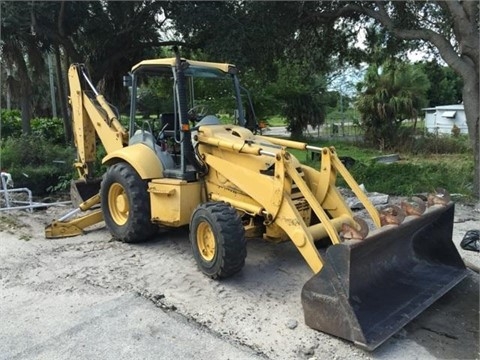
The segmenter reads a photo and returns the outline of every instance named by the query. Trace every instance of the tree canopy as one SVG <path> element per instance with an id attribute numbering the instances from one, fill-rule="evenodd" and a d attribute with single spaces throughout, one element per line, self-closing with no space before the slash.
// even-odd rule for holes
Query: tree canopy
<path id="1" fill-rule="evenodd" d="M 411 46 L 427 50 L 440 57 L 463 81 L 462 95 L 471 143 L 474 151 L 475 171 L 475 194 L 480 195 L 479 71 L 480 67 L 479 58 L 479 8 L 477 1 L 375 1 L 261 2 L 230 2 L 226 5 L 213 6 L 209 7 L 210 17 L 194 16 L 187 18 L 187 10 L 183 17 L 176 20 L 177 28 L 188 40 L 198 39 L 200 45 L 210 41 L 209 49 L 218 46 L 218 51 L 225 53 L 233 45 L 239 49 L 247 49 L 257 54 L 254 48 L 248 48 L 250 29 L 257 44 L 264 44 L 262 29 L 269 28 L 267 45 L 261 48 L 260 59 L 268 59 L 269 53 L 293 56 L 298 56 L 315 64 L 332 66 L 332 61 L 322 61 L 327 53 L 330 60 L 355 62 L 362 58 L 362 54 L 351 48 L 361 27 L 370 28 L 375 25 L 380 27 L 392 52 L 405 51 Z M 233 37 L 225 36 L 219 43 L 214 40 L 234 29 L 239 30 L 239 36 Z M 191 2 L 189 6 L 194 10 L 205 9 L 209 3 Z M 236 10 L 224 17 L 221 11 L 224 6 Z M 238 55 L 248 56 L 248 51 L 238 51 Z M 202 22 L 209 19 L 214 20 L 214 25 Z M 218 26 L 215 31 L 209 31 L 209 26 Z M 260 23 L 253 20 L 260 19 Z M 184 28 L 181 23 L 187 24 Z"/>
<path id="2" fill-rule="evenodd" d="M 450 70 L 427 62 L 420 67 L 437 86 L 431 87 L 428 94 L 431 106 L 443 102 L 463 101 L 476 163 L 475 193 L 480 195 L 479 168 L 480 138 L 479 127 L 479 7 L 476 1 L 280 1 L 192 1 L 186 2 L 145 0 L 132 2 L 99 0 L 86 2 L 21 2 L 1 1 L 1 62 L 8 70 L 8 83 L 18 90 L 14 95 L 17 107 L 21 107 L 24 131 L 29 132 L 34 88 L 45 81 L 45 53 L 54 54 L 57 75 L 64 76 L 69 62 L 85 62 L 102 91 L 111 102 L 121 105 L 126 96 L 120 82 L 121 77 L 138 61 L 161 53 L 160 43 L 164 40 L 181 39 L 189 45 L 183 54 L 201 59 L 236 63 L 244 74 L 247 84 L 262 95 L 253 99 L 256 104 L 284 111 L 291 121 L 301 125 L 322 123 L 326 74 L 348 64 L 356 65 L 362 62 L 379 65 L 392 58 L 406 59 L 405 54 L 413 48 L 428 51 L 446 64 Z M 64 82 L 62 78 L 57 84 L 63 106 L 63 117 L 67 118 Z M 359 35 L 363 32 L 368 44 L 366 48 L 358 48 Z M 461 94 L 446 91 L 461 86 Z M 454 74 L 462 78 L 460 83 Z"/>
<path id="3" fill-rule="evenodd" d="M 429 50 L 440 57 L 463 80 L 462 98 L 466 115 L 469 134 L 473 149 L 475 166 L 474 193 L 480 197 L 480 126 L 479 122 L 480 106 L 479 79 L 480 75 L 479 48 L 480 39 L 479 24 L 480 8 L 477 1 L 458 1 L 376 1 L 372 2 L 358 1 L 332 2 L 330 10 L 324 11 L 320 10 L 311 15 L 310 21 L 321 23 L 326 20 L 342 18 L 353 19 L 364 19 L 375 22 L 396 39 L 412 42 Z"/>
<path id="4" fill-rule="evenodd" d="M 427 92 L 428 106 L 433 107 L 441 105 L 457 104 L 462 102 L 462 93 L 463 81 L 452 69 L 446 66 L 443 66 L 434 61 L 430 60 L 431 61 L 424 61 L 416 64 L 425 74 L 428 78 L 431 84 L 435 85 L 430 87 Z"/>

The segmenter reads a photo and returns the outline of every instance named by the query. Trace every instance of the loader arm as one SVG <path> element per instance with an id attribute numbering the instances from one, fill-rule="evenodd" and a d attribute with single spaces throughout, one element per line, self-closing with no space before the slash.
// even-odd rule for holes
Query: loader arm
<path id="1" fill-rule="evenodd" d="M 230 142 L 224 139 L 220 140 L 203 136 L 200 128 L 199 142 L 244 156 L 265 156 L 274 158 L 274 176 L 265 175 L 214 155 L 206 153 L 202 154 L 207 165 L 215 170 L 231 182 L 239 189 L 257 202 L 257 213 L 262 213 L 268 223 L 274 223 L 284 231 L 300 252 L 314 273 L 320 272 L 323 266 L 323 260 L 315 245 L 315 241 L 328 237 L 333 245 L 341 243 L 339 233 L 344 223 L 359 229 L 351 211 L 335 187 L 336 171 L 340 172 L 368 210 L 374 223 L 379 227 L 380 223 L 377 210 L 373 206 L 350 174 L 337 157 L 333 149 L 323 148 L 312 148 L 316 151 L 322 152 L 322 158 L 321 171 L 312 171 L 308 174 L 310 185 L 300 176 L 299 171 L 293 163 L 293 157 L 284 149 L 287 147 L 305 150 L 308 145 L 300 142 L 257 136 L 257 142 L 248 141 L 244 143 L 234 140 Z M 312 210 L 319 220 L 316 224 L 308 224 L 299 212 L 286 189 L 291 188 L 292 182 L 296 185 Z M 235 201 L 235 207 L 247 211 L 252 204 Z M 229 202 L 227 194 L 220 199 Z M 281 146 L 277 147 L 268 146 L 269 142 Z"/>
<path id="2" fill-rule="evenodd" d="M 467 275 L 466 269 L 451 240 L 453 224 L 454 203 L 432 206 L 422 215 L 416 215 L 398 225 L 382 226 L 380 215 L 337 156 L 334 148 L 316 148 L 301 142 L 258 136 L 241 139 L 232 137 L 230 143 L 220 129 L 210 130 L 210 135 L 219 135 L 223 141 L 203 140 L 200 128 L 198 139 L 201 144 L 217 147 L 219 152 L 200 145 L 201 155 L 212 172 L 222 174 L 211 177 L 221 180 L 222 184 L 211 185 L 207 179 L 207 190 L 209 198 L 228 202 L 238 210 L 264 216 L 264 225 L 279 227 L 294 244 L 315 274 L 302 288 L 302 302 L 306 324 L 311 327 L 352 341 L 359 346 L 369 350 L 376 348 L 459 282 Z M 353 241 L 345 241 L 344 226 L 349 226 L 363 233 L 360 221 L 355 218 L 335 185 L 337 173 L 342 177 L 365 207 L 377 229 Z M 286 147 L 321 152 L 320 170 L 300 165 L 287 151 Z M 260 156 L 275 170 L 268 173 L 244 167 Z M 315 240 L 329 238 L 332 245 L 320 254 L 315 245 Z M 304 216 L 305 201 L 318 220 L 311 222 L 311 216 Z M 241 132 L 231 130 L 240 137 L 245 137 Z M 274 163 L 268 162 L 265 157 L 274 158 Z M 226 182 L 233 184 L 224 189 Z M 248 195 L 242 198 L 240 192 Z"/>
<path id="3" fill-rule="evenodd" d="M 381 227 L 380 220 L 378 212 L 350 173 L 339 159 L 334 148 L 321 148 L 310 146 L 306 143 L 287 140 L 262 136 L 256 136 L 259 138 L 286 147 L 301 150 L 310 150 L 316 152 L 321 153 L 320 175 L 316 179 L 312 179 L 315 184 L 316 189 L 315 196 L 318 202 L 322 204 L 327 198 L 328 191 L 335 192 L 334 199 L 336 204 L 344 203 L 343 197 L 338 192 L 335 186 L 336 178 L 336 172 L 340 174 L 351 189 L 365 207 L 372 220 L 377 228 Z"/>

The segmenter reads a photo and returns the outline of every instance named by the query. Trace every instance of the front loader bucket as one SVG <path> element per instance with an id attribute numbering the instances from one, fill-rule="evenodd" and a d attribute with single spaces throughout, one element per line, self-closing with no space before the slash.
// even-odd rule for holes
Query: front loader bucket
<path id="1" fill-rule="evenodd" d="M 417 219 L 405 222 L 392 229 L 372 235 L 361 241 L 330 246 L 324 256 L 325 264 L 320 272 L 307 281 L 302 290 L 302 301 L 306 324 L 315 329 L 352 341 L 357 345 L 368 350 L 375 349 L 467 276 L 467 270 L 452 241 L 454 207 L 453 203 L 445 207 L 429 211 Z"/>
<path id="2" fill-rule="evenodd" d="M 78 207 L 82 203 L 93 197 L 95 195 L 99 193 L 101 181 L 101 178 L 97 178 L 92 180 L 87 181 L 83 180 L 72 180 L 70 188 L 70 195 L 72 203 L 74 207 Z"/>

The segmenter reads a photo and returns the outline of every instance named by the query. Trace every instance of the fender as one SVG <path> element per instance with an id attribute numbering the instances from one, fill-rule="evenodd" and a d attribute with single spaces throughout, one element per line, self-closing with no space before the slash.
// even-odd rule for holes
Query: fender
<path id="1" fill-rule="evenodd" d="M 146 145 L 141 143 L 137 143 L 120 149 L 109 154 L 102 159 L 102 164 L 111 165 L 121 161 L 124 161 L 131 165 L 137 172 L 142 179 L 163 178 L 163 167 L 159 159 L 154 151 Z"/>

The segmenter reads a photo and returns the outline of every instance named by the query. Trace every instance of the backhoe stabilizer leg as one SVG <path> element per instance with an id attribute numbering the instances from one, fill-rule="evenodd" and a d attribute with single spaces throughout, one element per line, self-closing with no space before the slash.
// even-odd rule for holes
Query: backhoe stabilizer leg
<path id="1" fill-rule="evenodd" d="M 97 209 L 87 214 L 69 221 L 61 221 L 57 220 L 53 221 L 50 225 L 46 226 L 45 231 L 45 237 L 49 239 L 71 237 L 81 235 L 84 233 L 84 229 L 100 222 L 103 220 L 103 215 L 101 209 Z"/>
<path id="2" fill-rule="evenodd" d="M 103 221 L 103 214 L 101 209 L 90 210 L 101 201 L 98 193 L 92 197 L 84 202 L 76 209 L 68 213 L 57 220 L 55 220 L 50 224 L 45 227 L 45 236 L 47 239 L 71 237 L 83 234 L 83 230 L 88 227 Z M 91 211 L 82 216 L 69 220 L 72 217 L 77 214 L 89 210 Z"/>

